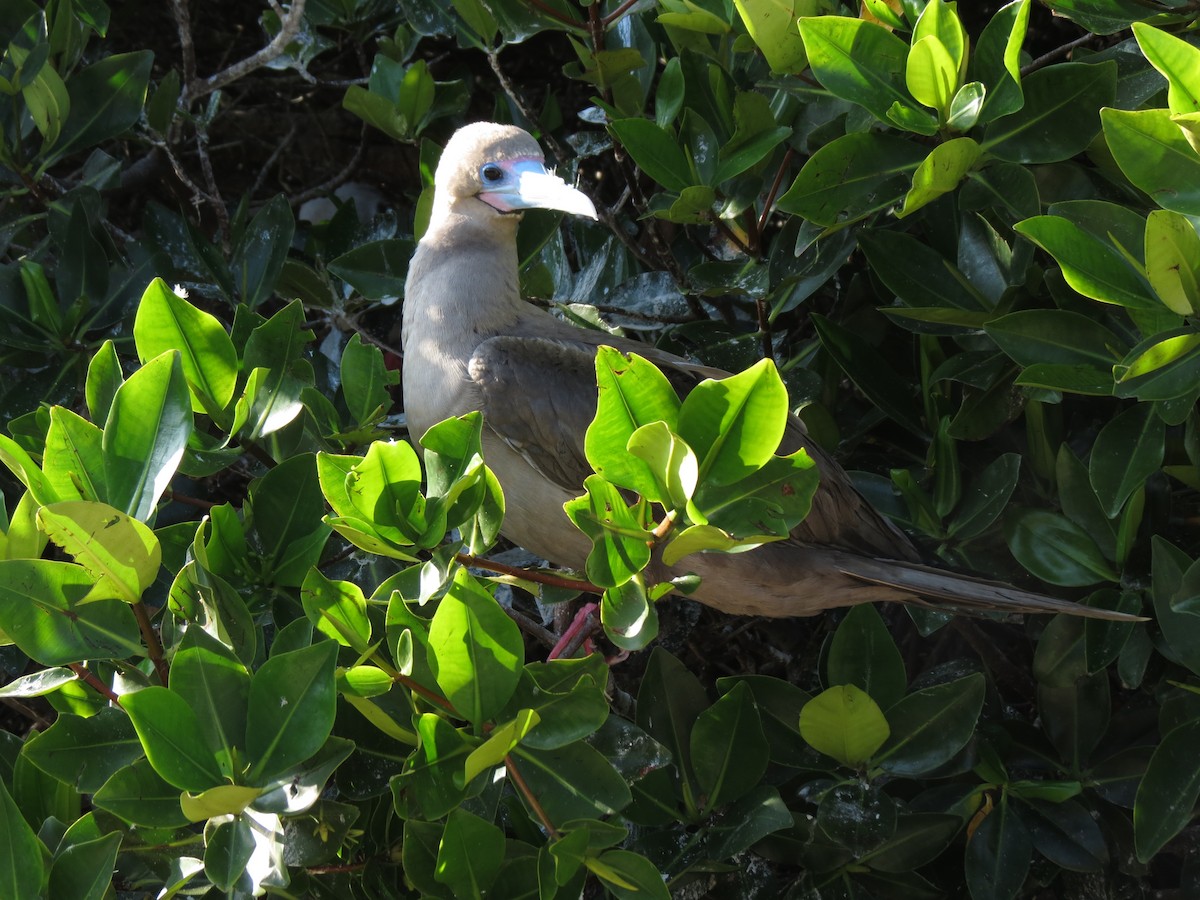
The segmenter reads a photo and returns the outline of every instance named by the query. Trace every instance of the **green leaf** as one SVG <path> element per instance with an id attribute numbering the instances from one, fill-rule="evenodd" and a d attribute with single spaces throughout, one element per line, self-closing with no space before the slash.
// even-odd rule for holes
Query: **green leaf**
<path id="1" fill-rule="evenodd" d="M 15 559 L 0 561 L 0 630 L 28 656 L 45 666 L 63 665 L 89 659 L 121 659 L 145 655 L 138 628 L 129 604 L 113 599 L 96 599 L 90 595 L 94 587 L 94 577 L 80 566 L 52 560 Z"/>
<path id="2" fill-rule="evenodd" d="M 627 446 L 628 452 L 646 463 L 659 485 L 658 494 L 664 498 L 671 508 L 683 508 L 691 498 L 695 490 L 698 476 L 698 462 L 690 447 L 677 435 L 672 432 L 666 423 L 660 420 L 640 427 L 631 435 Z"/>
<path id="3" fill-rule="evenodd" d="M 127 715 L 113 708 L 106 708 L 87 718 L 73 715 L 61 715 L 49 729 L 27 742 L 23 754 L 30 762 L 49 775 L 83 793 L 94 793 L 115 773 L 143 756 L 142 747 Z"/>
<path id="4" fill-rule="evenodd" d="M 718 165 L 712 182 L 719 184 L 745 172 L 763 160 L 781 143 L 792 135 L 791 128 L 777 125 L 767 97 L 757 92 L 738 92 L 734 102 L 735 132 L 729 142 L 720 147 Z"/>
<path id="5" fill-rule="evenodd" d="M 1200 215 L 1200 155 L 1166 109 L 1127 111 L 1108 108 L 1101 110 L 1105 138 L 1116 162 L 1127 178 L 1163 208 L 1186 215 Z"/>
<path id="6" fill-rule="evenodd" d="M 440 687 L 459 713 L 477 727 L 494 717 L 507 703 L 519 681 L 524 652 L 519 628 L 464 568 L 458 568 L 448 591 L 441 601 L 429 628 L 428 658 L 430 667 Z"/>
<path id="7" fill-rule="evenodd" d="M 232 820 L 218 823 L 207 836 L 204 858 L 204 870 L 206 876 L 218 890 L 229 892 L 248 875 L 247 866 L 254 852 L 256 842 L 249 823 L 245 818 L 239 817 Z"/>
<path id="8" fill-rule="evenodd" d="M 1200 236 L 1189 220 L 1180 214 L 1165 210 L 1154 210 L 1148 214 L 1145 238 L 1145 259 L 1147 279 L 1160 300 L 1173 312 L 1183 316 L 1188 316 L 1200 311 Z"/>
<path id="9" fill-rule="evenodd" d="M 1020 72 L 1020 54 L 1027 30 L 1030 11 L 1030 0 L 1013 0 L 995 13 L 984 28 L 974 52 L 972 63 L 974 75 L 987 86 L 987 93 L 979 119 L 982 124 L 1015 112 L 1020 109 L 1024 102 Z"/>
<path id="10" fill-rule="evenodd" d="M 368 618 L 366 600 L 360 588 L 352 582 L 326 579 L 315 566 L 308 573 L 301 588 L 301 601 L 307 616 L 317 629 L 343 646 L 350 647 L 360 654 L 366 652 L 371 640 L 371 624 Z"/>
<path id="11" fill-rule="evenodd" d="M 450 812 L 438 851 L 434 879 L 449 886 L 456 898 L 483 897 L 495 880 L 504 858 L 505 844 L 504 833 L 494 825 L 460 808 Z"/>
<path id="12" fill-rule="evenodd" d="M 685 86 L 681 63 L 679 57 L 671 57 L 663 66 L 655 93 L 655 123 L 663 129 L 676 120 L 682 107 L 684 96 Z"/>
<path id="13" fill-rule="evenodd" d="M 810 16 L 801 20 L 799 29 L 813 74 L 830 93 L 867 109 L 883 122 L 889 122 L 889 110 L 895 102 L 902 108 L 917 109 L 905 85 L 905 67 L 909 49 L 902 40 L 880 25 L 863 20 L 838 16 Z"/>
<path id="14" fill-rule="evenodd" d="M 254 309 L 271 297 L 289 251 L 295 227 L 290 205 L 285 195 L 277 194 L 260 209 L 246 227 L 232 254 L 231 267 L 239 297 L 249 308 Z"/>
<path id="15" fill-rule="evenodd" d="M 1106 369 L 1111 367 L 1124 346 L 1123 340 L 1095 319 L 1077 312 L 1055 309 L 1031 309 L 1011 313 L 991 320 L 985 327 L 987 333 L 1005 353 L 1020 365 L 1051 364 L 1067 365 L 1084 364 Z"/>
<path id="16" fill-rule="evenodd" d="M 694 184 L 691 165 L 684 151 L 671 131 L 649 120 L 640 118 L 616 119 L 608 125 L 611 131 L 628 152 L 638 167 L 666 189 L 677 193 Z"/>
<path id="17" fill-rule="evenodd" d="M 135 52 L 111 55 L 72 75 L 67 83 L 70 99 L 71 114 L 61 132 L 58 143 L 43 165 L 48 165 L 71 152 L 83 149 L 124 133 L 136 123 L 142 111 L 153 60 L 153 52 L 144 50 Z"/>
<path id="18" fill-rule="evenodd" d="M 197 308 L 171 290 L 162 279 L 155 278 L 143 293 L 134 322 L 134 334 L 139 356 L 143 363 L 170 350 L 179 350 L 183 373 L 191 392 L 191 408 L 198 413 L 206 413 L 220 421 L 222 412 L 233 398 L 238 374 L 237 352 L 226 330 L 215 317 Z"/>
<path id="19" fill-rule="evenodd" d="M 333 724 L 336 706 L 334 670 L 338 645 L 331 641 L 324 641 L 307 648 L 275 655 L 268 659 L 252 677 L 248 699 L 246 726 L 246 747 L 251 765 L 246 777 L 250 784 L 261 784 L 315 754 L 329 737 Z"/>
<path id="20" fill-rule="evenodd" d="M 410 547 L 420 538 L 427 527 L 424 497 L 420 495 L 421 469 L 416 454 L 407 442 L 374 441 L 364 458 L 319 453 L 317 457 L 318 476 L 322 491 L 336 515 L 326 520 L 333 528 L 363 549 L 401 559 L 414 559 L 409 551 L 400 549 Z"/>
<path id="21" fill-rule="evenodd" d="M 377 346 L 363 343 L 359 334 L 354 333 L 343 350 L 340 367 L 343 393 L 353 421 L 361 425 L 377 418 L 390 407 L 392 399 L 387 386 L 398 382 L 398 373 L 387 369 L 384 362 L 383 354 Z"/>
<path id="22" fill-rule="evenodd" d="M 978 537 L 997 519 L 1006 507 L 1016 486 L 1022 458 L 1017 453 L 1006 453 L 997 458 L 982 471 L 966 491 L 965 498 L 947 529 L 948 536 L 964 541 Z"/>
<path id="23" fill-rule="evenodd" d="M 965 876 L 972 900 L 1009 900 L 1016 896 L 1025 880 L 1031 862 L 1033 843 L 1027 828 L 1012 808 L 1007 794 L 1001 794 L 998 804 L 984 817 L 967 844 L 965 859 Z"/>
<path id="24" fill-rule="evenodd" d="M 589 871 L 600 879 L 608 891 L 621 900 L 669 900 L 670 893 L 658 868 L 645 857 L 627 850 L 609 850 L 596 857 L 586 857 L 585 863 Z"/>
<path id="25" fill-rule="evenodd" d="M 58 72 L 51 65 L 43 65 L 33 80 L 21 84 L 21 92 L 26 108 L 43 138 L 43 149 L 48 149 L 57 142 L 64 124 L 70 116 L 70 96 L 66 86 Z"/>
<path id="26" fill-rule="evenodd" d="M 650 563 L 653 534 L 643 526 L 644 504 L 641 500 L 632 507 L 628 506 L 619 489 L 594 473 L 585 479 L 585 495 L 565 503 L 564 510 L 574 525 L 592 541 L 592 547 L 585 564 L 586 575 L 592 583 L 604 587 L 620 587 Z"/>
<path id="27" fill-rule="evenodd" d="M 690 515 L 701 513 L 710 525 L 733 538 L 735 546 L 745 546 L 785 538 L 809 513 L 812 501 L 819 486 L 819 474 L 815 461 L 802 449 L 786 457 L 772 457 L 756 472 L 730 485 L 722 486 L 708 481 L 702 483 L 689 510 Z M 672 552 L 681 555 L 682 544 Z M 706 538 L 714 537 L 711 531 L 704 531 Z M 722 544 L 719 540 L 711 549 L 717 549 Z M 682 532 L 675 540 L 683 537 Z"/>
<path id="28" fill-rule="evenodd" d="M 37 516 L 39 526 L 55 544 L 67 552 L 92 575 L 102 595 L 116 597 L 128 603 L 138 602 L 144 592 L 156 580 L 161 563 L 161 547 L 155 534 L 147 526 L 104 503 L 82 500 L 61 502 L 40 507 Z"/>
<path id="29" fill-rule="evenodd" d="M 619 586 L 606 589 L 601 600 L 601 618 L 607 638 L 617 647 L 630 651 L 643 649 L 658 635 L 659 623 L 655 605 L 647 595 L 644 580 L 638 575 Z"/>
<path id="30" fill-rule="evenodd" d="M 260 540 L 262 559 L 265 565 L 264 574 L 276 584 L 298 587 L 302 584 L 311 566 L 317 563 L 330 532 L 329 527 L 321 522 L 324 506 L 314 458 L 311 454 L 300 454 L 282 462 L 251 485 L 246 503 L 247 519 L 252 522 Z"/>
<path id="31" fill-rule="evenodd" d="M 598 653 L 581 659 L 557 659 L 544 663 L 531 663 L 525 666 L 520 684 L 508 707 L 518 711 L 515 721 L 520 721 L 524 711 L 528 710 L 538 717 L 537 724 L 522 739 L 522 744 L 543 749 L 552 749 L 593 734 L 608 719 L 609 709 L 604 690 L 607 680 L 607 669 Z"/>
<path id="32" fill-rule="evenodd" d="M 121 366 L 112 341 L 106 340 L 92 358 L 88 366 L 85 391 L 87 407 L 92 421 L 100 426 L 106 421 L 113 401 L 118 390 L 124 382 Z"/>
<path id="33" fill-rule="evenodd" d="M 700 460 L 699 481 L 718 485 L 730 484 L 758 470 L 771 458 L 783 435 L 788 415 L 788 394 L 772 361 L 764 359 L 743 372 L 720 380 L 707 379 L 689 393 L 680 409 L 678 431 Z"/>
<path id="34" fill-rule="evenodd" d="M 613 484 L 636 491 L 651 502 L 666 502 L 667 498 L 659 493 L 658 481 L 646 463 L 628 452 L 629 439 L 639 427 L 658 421 L 665 422 L 669 428 L 676 429 L 681 402 L 666 377 L 651 363 L 636 354 L 625 355 L 609 347 L 598 348 L 595 360 L 598 389 L 597 412 L 585 435 L 585 454 L 594 471 Z"/>
<path id="35" fill-rule="evenodd" d="M 36 897 L 41 896 L 42 884 L 45 873 L 45 865 L 42 845 L 22 814 L 5 785 L 5 778 L 0 781 L 0 857 L 6 863 L 0 867 L 0 894 L 11 898 Z"/>
<path id="36" fill-rule="evenodd" d="M 1133 33 L 1144 56 L 1168 81 L 1168 107 L 1173 114 L 1182 114 L 1200 111 L 1200 49 L 1182 39 L 1142 22 L 1134 22 Z"/>
<path id="37" fill-rule="evenodd" d="M 919 166 L 914 174 L 912 187 L 905 196 L 903 207 L 897 214 L 898 219 L 911 214 L 944 194 L 956 189 L 968 172 L 974 167 L 982 152 L 981 147 L 972 138 L 961 137 L 936 146 Z"/>
<path id="38" fill-rule="evenodd" d="M 903 660 L 879 613 L 870 604 L 861 604 L 850 609 L 838 627 L 829 646 L 827 661 L 827 682 L 836 685 L 852 684 L 870 695 L 882 709 L 887 710 L 903 696 L 907 681 Z"/>
<path id="39" fill-rule="evenodd" d="M 1145 484 L 1146 480 L 1161 468 L 1164 452 L 1165 426 L 1150 404 L 1140 403 L 1121 413 L 1107 423 L 1096 437 L 1089 461 L 1089 475 L 1092 486 L 1107 516 L 1114 518 L 1132 493 Z"/>
<path id="40" fill-rule="evenodd" d="M 931 34 L 920 38 L 914 33 L 914 40 L 907 57 L 905 71 L 905 81 L 909 91 L 917 101 L 935 110 L 943 121 L 948 118 L 950 103 L 959 87 L 959 68 L 946 47 L 937 36 Z M 936 8 L 938 4 L 934 0 L 927 8 Z"/>
<path id="41" fill-rule="evenodd" d="M 1050 511 L 1026 509 L 1007 517 L 1005 524 L 1005 536 L 1011 551 L 1021 565 L 1044 582 L 1063 586 L 1087 586 L 1102 581 L 1118 582 L 1119 577 L 1089 535 L 1068 519 Z"/>
<path id="42" fill-rule="evenodd" d="M 1200 335 L 1189 327 L 1178 333 L 1164 332 L 1159 336 L 1143 342 L 1128 353 L 1112 370 L 1117 379 L 1112 392 L 1118 397 L 1136 397 L 1143 400 L 1169 400 L 1190 395 L 1197 382 L 1197 374 L 1200 370 Z"/>
<path id="43" fill-rule="evenodd" d="M 360 244 L 329 262 L 328 269 L 332 274 L 344 280 L 365 297 L 372 300 L 380 300 L 402 296 L 408 263 L 414 251 L 414 243 L 409 239 L 389 238 Z"/>
<path id="44" fill-rule="evenodd" d="M 1099 109 L 1112 103 L 1115 94 L 1117 71 L 1114 63 L 1107 62 L 1096 65 L 1077 63 L 1062 63 L 1033 71 L 1023 82 L 1024 104 L 1018 111 L 991 122 L 986 129 L 982 143 L 984 150 L 1004 161 L 1029 164 L 1057 162 L 1071 158 L 1084 150 L 1099 131 Z"/>
<path id="45" fill-rule="evenodd" d="M 817 751 L 832 757 L 844 766 L 858 767 L 871 758 L 888 739 L 889 729 L 887 720 L 874 700 L 854 685 L 837 685 L 829 688 L 809 701 L 801 711 L 799 721 L 800 732 L 805 741 Z"/>
<path id="46" fill-rule="evenodd" d="M 913 777 L 932 771 L 952 759 L 972 738 L 984 699 L 987 685 L 982 674 L 974 673 L 958 680 L 913 692 L 888 709 L 887 720 L 891 730 L 890 737 L 870 762 L 893 775 Z"/>
<path id="47" fill-rule="evenodd" d="M 185 634 L 173 658 L 170 676 L 170 688 L 182 697 L 195 714 L 207 748 L 215 754 L 229 777 L 234 775 L 235 748 L 244 748 L 247 725 L 247 707 L 251 678 L 248 671 L 232 650 L 198 627 L 190 627 Z"/>
<path id="48" fill-rule="evenodd" d="M 552 822 L 564 822 L 574 819 L 600 818 L 613 815 L 631 802 L 632 795 L 626 782 L 603 755 L 585 743 L 576 742 L 554 750 L 539 750 L 519 745 L 513 752 L 516 768 Z"/>
<path id="49" fill-rule="evenodd" d="M 50 426 L 46 435 L 46 447 L 43 456 L 43 469 L 46 481 L 57 495 L 64 500 L 73 499 L 96 501 L 107 496 L 102 446 L 102 430 L 64 407 L 55 406 L 50 409 Z"/>
<path id="50" fill-rule="evenodd" d="M 912 307 L 936 307 L 976 311 L 987 310 L 990 305 L 956 265 L 926 243 L 905 232 L 872 228 L 859 234 L 859 243 L 874 273 L 906 305 Z"/>
<path id="51" fill-rule="evenodd" d="M 71 844 L 65 847 L 60 847 L 54 858 L 49 875 L 49 890 L 54 897 L 70 897 L 74 900 L 102 900 L 111 889 L 114 868 L 118 851 L 122 842 L 122 835 L 117 831 L 94 839 Z"/>
<path id="52" fill-rule="evenodd" d="M 493 729 L 486 740 L 469 754 L 464 764 L 462 779 L 464 784 L 468 784 L 479 775 L 502 764 L 507 756 L 517 745 L 521 743 L 532 728 L 536 727 L 541 719 L 533 709 L 523 709 L 518 712 L 516 718 Z"/>
<path id="53" fill-rule="evenodd" d="M 148 761 L 143 758 L 113 774 L 93 796 L 92 801 L 97 808 L 103 809 L 132 824 L 152 828 L 162 827 L 175 828 L 189 824 L 189 820 L 183 813 L 180 806 L 180 790 L 159 776 Z"/>
<path id="54" fill-rule="evenodd" d="M 1200 720 L 1193 719 L 1173 729 L 1163 737 L 1155 749 L 1138 788 L 1134 806 L 1134 840 L 1138 861 L 1147 862 L 1192 820 L 1193 809 L 1200 794 L 1200 762 L 1193 751 L 1200 736 Z"/>
<path id="55" fill-rule="evenodd" d="M 181 460 L 193 427 L 190 393 L 186 383 L 178 351 L 168 351 L 147 363 L 130 377 L 116 392 L 104 429 L 103 452 L 109 504 L 139 520 L 148 521 Z"/>
<path id="56" fill-rule="evenodd" d="M 823 146 L 808 159 L 790 188 L 776 203 L 780 211 L 797 215 L 826 227 L 845 226 L 877 212 L 889 209 L 901 201 L 911 187 L 911 177 L 928 153 L 920 144 L 886 133 L 863 132 L 848 134 Z"/>
<path id="57" fill-rule="evenodd" d="M 1060 216 L 1044 215 L 1022 221 L 1015 226 L 1016 230 L 1052 255 L 1058 263 L 1068 284 L 1083 295 L 1099 301 L 1138 310 L 1161 308 L 1143 273 L 1121 252 L 1132 248 L 1121 248 L 1111 234 L 1106 241 L 1066 218 Z M 1140 245 L 1132 250 L 1141 250 Z"/>
<path id="58" fill-rule="evenodd" d="M 199 792 L 223 783 L 223 776 L 214 755 L 208 748 L 197 717 L 183 697 L 165 687 L 151 686 L 123 696 L 121 704 L 131 719 L 148 758 L 155 771 L 165 780 L 180 789 Z"/>
<path id="59" fill-rule="evenodd" d="M 804 45 L 798 30 L 798 17 L 814 14 L 816 4 L 802 0 L 734 0 L 735 6 L 749 34 L 765 57 L 772 72 L 783 74 L 799 73 L 804 67 L 806 62 Z M 662 90 L 660 83 L 658 94 Z"/>
<path id="60" fill-rule="evenodd" d="M 690 735 L 691 759 L 698 787 L 706 796 L 705 809 L 714 809 L 739 799 L 759 784 L 768 764 L 769 748 L 749 686 L 740 682 L 697 718 Z"/>

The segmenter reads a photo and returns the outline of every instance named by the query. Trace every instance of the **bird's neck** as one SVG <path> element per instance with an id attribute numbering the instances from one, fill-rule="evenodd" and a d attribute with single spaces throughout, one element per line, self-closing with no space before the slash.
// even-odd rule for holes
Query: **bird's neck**
<path id="1" fill-rule="evenodd" d="M 516 244 L 516 217 L 492 215 L 489 220 L 453 214 L 433 221 L 421 241 L 410 265 L 404 311 L 405 331 L 438 330 L 444 340 L 473 335 L 473 343 L 499 332 L 519 315 L 525 304 L 520 298 Z"/>

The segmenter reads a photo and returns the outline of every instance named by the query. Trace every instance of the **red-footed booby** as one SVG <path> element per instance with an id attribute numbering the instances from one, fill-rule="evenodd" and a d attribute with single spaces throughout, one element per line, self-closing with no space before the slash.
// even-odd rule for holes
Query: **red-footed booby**
<path id="1" fill-rule="evenodd" d="M 408 427 L 414 440 L 442 419 L 476 410 L 483 412 L 483 457 L 503 487 L 507 505 L 502 531 L 509 540 L 559 565 L 582 570 L 591 544 L 567 519 L 562 504 L 580 495 L 590 469 L 584 453 L 584 435 L 597 407 L 594 355 L 601 344 L 649 358 L 678 385 L 726 375 L 633 340 L 577 328 L 522 300 L 519 291 L 516 233 L 522 209 L 545 208 L 596 218 L 594 205 L 584 194 L 547 171 L 539 144 L 526 132 L 513 126 L 480 123 L 460 128 L 447 144 L 436 171 L 432 215 L 409 268 L 403 311 L 403 389 Z M 703 580 L 692 598 L 728 613 L 797 617 L 862 602 L 890 601 L 1014 612 L 1068 613 L 1105 618 L 1133 618 L 922 565 L 910 540 L 859 496 L 838 464 L 808 437 L 801 421 L 791 418 L 780 452 L 804 447 L 817 463 L 821 481 L 809 515 L 787 539 L 741 554 L 701 553 L 685 557 L 674 574 L 697 573 Z"/>

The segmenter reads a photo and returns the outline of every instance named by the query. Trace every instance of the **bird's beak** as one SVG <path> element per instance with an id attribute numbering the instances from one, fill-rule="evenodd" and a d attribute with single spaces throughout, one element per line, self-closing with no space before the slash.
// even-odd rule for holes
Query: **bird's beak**
<path id="1" fill-rule="evenodd" d="M 558 210 L 594 219 L 598 218 L 594 204 L 584 193 L 564 182 L 561 178 L 548 172 L 541 163 L 533 160 L 522 160 L 503 165 L 508 176 L 502 184 L 491 190 L 481 192 L 478 197 L 501 212 L 514 212 L 519 210 L 535 208 Z"/>

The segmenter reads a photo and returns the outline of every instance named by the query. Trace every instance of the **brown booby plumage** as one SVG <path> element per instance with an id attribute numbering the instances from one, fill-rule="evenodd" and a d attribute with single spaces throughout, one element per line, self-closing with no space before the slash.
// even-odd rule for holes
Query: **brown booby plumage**
<path id="1" fill-rule="evenodd" d="M 584 433 L 596 410 L 595 353 L 601 344 L 640 354 L 682 381 L 725 375 L 635 341 L 576 328 L 525 302 L 519 295 L 516 235 L 521 210 L 537 206 L 596 218 L 591 200 L 546 170 L 539 145 L 527 132 L 512 126 L 482 123 L 461 128 L 447 144 L 437 169 L 432 217 L 409 268 L 403 312 L 404 400 L 409 430 L 415 439 L 444 418 L 482 410 L 484 458 L 503 486 L 507 507 L 502 531 L 510 540 L 555 563 L 582 570 L 591 542 L 569 523 L 562 503 L 580 495 L 589 468 L 584 453 Z M 782 453 L 804 446 L 818 464 L 820 483 L 809 517 L 787 539 L 741 554 L 693 553 L 677 567 L 703 577 L 694 599 L 727 612 L 773 616 L 811 615 L 830 608 L 878 600 L 1018 612 L 1063 612 L 1102 617 L 1129 618 L 922 565 L 911 542 L 855 491 L 841 467 L 807 438 L 803 424 L 793 417 L 783 440 Z"/>

